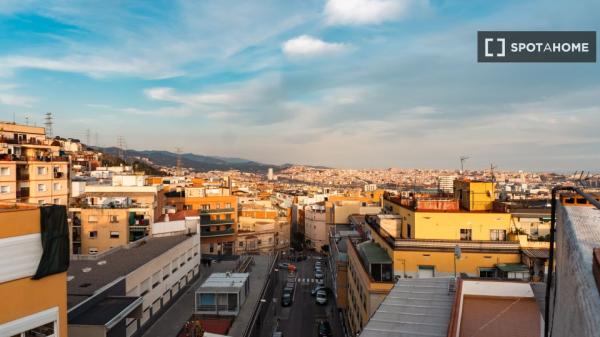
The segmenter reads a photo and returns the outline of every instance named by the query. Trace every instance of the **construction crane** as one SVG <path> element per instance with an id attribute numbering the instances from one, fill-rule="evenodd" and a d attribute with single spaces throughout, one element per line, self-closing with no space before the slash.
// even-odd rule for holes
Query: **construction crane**
<path id="1" fill-rule="evenodd" d="M 461 166 L 460 174 L 463 174 L 464 172 L 464 163 L 467 162 L 465 161 L 471 157 L 465 156 L 460 156 L 460 160 Z"/>

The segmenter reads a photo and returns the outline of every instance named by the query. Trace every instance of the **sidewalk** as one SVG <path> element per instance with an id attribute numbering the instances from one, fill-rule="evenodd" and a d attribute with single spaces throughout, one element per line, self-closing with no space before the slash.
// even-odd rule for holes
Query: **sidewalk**
<path id="1" fill-rule="evenodd" d="M 192 314 L 194 310 L 194 295 L 195 291 L 209 275 L 215 272 L 224 272 L 232 270 L 236 266 L 236 261 L 223 261 L 218 263 L 213 263 L 208 268 L 201 266 L 200 270 L 201 274 L 199 278 L 192 284 L 184 290 L 185 292 L 161 315 L 146 331 L 142 336 L 145 337 L 175 337 Z"/>

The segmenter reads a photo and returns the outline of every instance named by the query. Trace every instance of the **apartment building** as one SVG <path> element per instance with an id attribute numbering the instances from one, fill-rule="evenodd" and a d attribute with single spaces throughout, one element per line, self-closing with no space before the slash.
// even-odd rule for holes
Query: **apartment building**
<path id="1" fill-rule="evenodd" d="M 19 124 L 0 122 L 0 201 L 24 202 L 26 203 L 67 205 L 69 195 L 69 159 L 61 150 L 60 142 L 46 138 L 44 128 Z"/>
<path id="2" fill-rule="evenodd" d="M 499 275 L 498 264 L 521 264 L 519 241 L 510 241 L 511 213 L 494 211 L 493 184 L 486 182 L 462 181 L 456 180 L 455 185 L 455 198 L 439 198 L 434 196 L 401 198 L 402 197 L 385 197 L 384 202 L 384 212 L 401 216 L 396 233 L 390 233 L 390 229 L 379 226 L 374 218 L 367 217 L 368 226 L 364 230 L 394 258 L 395 274 L 404 277 L 433 277 L 454 275 L 455 250 L 460 249 L 462 258 L 456 260 L 456 273 L 465 273 L 471 276 L 484 277 L 495 277 Z"/>
<path id="3" fill-rule="evenodd" d="M 144 186 L 144 176 L 131 176 L 113 175 L 111 185 L 85 184 L 84 192 L 70 207 L 72 234 L 72 254 L 97 254 L 105 251 L 140 239 L 148 235 L 152 224 L 162 208 L 162 201 L 159 197 L 159 186 Z"/>
<path id="4" fill-rule="evenodd" d="M 230 190 L 225 188 L 217 187 L 190 187 L 185 189 L 185 201 L 184 209 L 189 210 L 198 210 L 200 214 L 201 231 L 202 241 L 202 252 L 208 254 L 235 254 L 236 250 L 235 244 L 237 235 L 238 211 L 237 197 L 230 195 Z"/>
<path id="5" fill-rule="evenodd" d="M 199 275 L 200 267 L 200 235 L 183 235 L 176 224 L 176 231 L 170 234 L 163 232 L 161 237 L 151 237 L 92 256 L 78 256 L 72 261 L 68 271 L 68 328 L 70 337 L 100 336 L 105 337 L 130 337 L 159 317 L 184 290 L 187 285 Z"/>
<path id="6" fill-rule="evenodd" d="M 290 223 L 287 216 L 288 211 L 273 205 L 269 199 L 265 201 L 255 201 L 251 203 L 244 203 L 239 206 L 237 241 L 236 248 L 238 253 L 266 253 L 289 248 L 290 244 Z"/>
<path id="7" fill-rule="evenodd" d="M 326 212 L 324 203 L 320 203 L 313 205 L 305 206 L 304 211 L 304 222 L 305 238 L 308 247 L 320 252 L 322 251 L 324 246 L 328 245 L 328 228 L 326 222 Z"/>
<path id="8" fill-rule="evenodd" d="M 346 320 L 350 331 L 350 335 L 354 336 L 360 332 L 383 301 L 394 285 L 393 268 L 393 261 L 384 249 L 376 243 L 369 241 L 357 243 L 349 238 L 345 238 L 346 242 L 348 259 L 347 276 L 347 301 Z"/>
<path id="9" fill-rule="evenodd" d="M 67 337 L 67 280 L 68 252 L 60 247 L 68 248 L 68 227 L 64 206 L 47 206 L 43 210 L 35 206 L 11 203 L 0 203 L 0 273 L 0 294 L 3 310 L 0 310 L 0 336 L 44 336 Z M 54 236 L 52 242 L 42 247 L 42 237 Z M 49 268 L 49 264 L 53 265 L 57 268 Z M 49 254 L 55 247 L 54 254 Z"/>

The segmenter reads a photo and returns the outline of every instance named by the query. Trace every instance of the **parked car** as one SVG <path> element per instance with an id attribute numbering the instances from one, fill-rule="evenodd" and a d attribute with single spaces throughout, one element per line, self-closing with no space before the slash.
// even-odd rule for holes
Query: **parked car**
<path id="1" fill-rule="evenodd" d="M 318 279 L 322 279 L 324 278 L 324 274 L 321 272 L 315 272 L 315 278 Z"/>
<path id="2" fill-rule="evenodd" d="M 321 279 L 316 279 L 316 284 L 319 286 L 324 286 L 324 281 L 321 277 Z"/>
<path id="3" fill-rule="evenodd" d="M 292 305 L 292 294 L 288 292 L 284 292 L 281 299 L 281 305 L 285 307 Z"/>
<path id="4" fill-rule="evenodd" d="M 325 287 L 320 285 L 315 285 L 311 291 L 311 296 L 315 296 L 316 295 L 318 291 L 325 289 Z"/>
<path id="5" fill-rule="evenodd" d="M 328 321 L 323 321 L 325 320 L 321 321 L 320 320 L 318 327 L 318 336 L 321 337 L 330 337 L 332 336 L 332 332 L 331 327 Z"/>
<path id="6" fill-rule="evenodd" d="M 327 304 L 327 294 L 325 290 L 318 290 L 316 294 L 316 303 L 324 305 L 325 304 Z"/>
<path id="7" fill-rule="evenodd" d="M 320 268 L 322 267 L 315 267 L 314 272 L 317 273 L 323 273 L 322 269 Z"/>
<path id="8" fill-rule="evenodd" d="M 284 269 L 288 269 L 288 268 L 290 264 L 288 263 L 280 263 L 276 266 L 278 266 L 278 268 Z"/>

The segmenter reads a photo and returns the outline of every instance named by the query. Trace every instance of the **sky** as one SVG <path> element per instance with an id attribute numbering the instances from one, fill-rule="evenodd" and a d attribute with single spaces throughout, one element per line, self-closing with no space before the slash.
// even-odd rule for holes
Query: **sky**
<path id="1" fill-rule="evenodd" d="M 0 5 L 0 120 L 43 124 L 43 113 L 53 112 L 55 135 L 85 140 L 89 128 L 91 145 L 115 146 L 120 135 L 129 149 L 183 151 L 197 154 L 239 157 L 272 164 L 294 163 L 349 168 L 458 168 L 460 155 L 470 156 L 466 166 L 473 169 L 496 165 L 498 169 L 549 170 L 598 170 L 600 166 L 600 65 L 596 63 L 577 64 L 571 63 L 476 63 L 476 35 L 478 30 L 600 30 L 600 2 L 596 0 L 569 1 L 409 0 L 275 0 L 63 1 L 1 0 Z"/>

